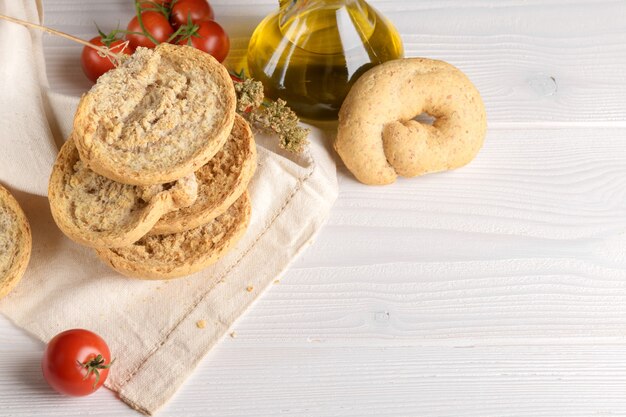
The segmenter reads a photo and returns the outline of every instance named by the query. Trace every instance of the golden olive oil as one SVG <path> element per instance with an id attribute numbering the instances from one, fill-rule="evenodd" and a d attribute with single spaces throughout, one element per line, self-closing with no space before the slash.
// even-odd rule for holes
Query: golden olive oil
<path id="1" fill-rule="evenodd" d="M 273 99 L 282 98 L 302 118 L 317 120 L 334 120 L 345 97 L 357 78 L 373 66 L 403 56 L 403 46 L 399 35 L 391 23 L 363 0 L 282 0 L 280 10 L 264 19 L 255 30 L 248 47 L 247 60 L 249 75 L 262 82 L 267 96 Z"/>

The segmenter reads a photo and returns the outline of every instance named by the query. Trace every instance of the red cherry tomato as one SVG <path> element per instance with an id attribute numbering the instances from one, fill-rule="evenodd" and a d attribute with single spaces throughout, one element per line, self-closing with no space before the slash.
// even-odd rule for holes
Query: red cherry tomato
<path id="1" fill-rule="evenodd" d="M 173 33 L 173 30 L 168 21 L 163 14 L 153 11 L 141 12 L 142 21 L 148 33 L 159 43 L 166 42 Z M 149 48 L 153 48 L 156 46 L 149 38 L 142 34 L 127 34 L 125 39 L 129 40 L 131 46 L 135 49 L 140 46 Z M 138 20 L 137 15 L 128 23 L 127 30 L 131 32 L 143 32 Z"/>
<path id="2" fill-rule="evenodd" d="M 115 67 L 112 61 L 107 57 L 100 56 L 96 50 L 87 46 L 84 46 L 81 56 L 81 65 L 84 73 L 92 82 L 96 82 L 99 77 L 106 72 Z M 134 52 L 130 44 L 125 46 L 125 41 L 121 40 L 116 40 L 109 44 L 109 47 L 112 53 L 122 53 L 130 55 Z M 104 46 L 101 37 L 98 36 L 90 40 L 90 43 L 99 46 Z"/>
<path id="3" fill-rule="evenodd" d="M 211 20 L 209 21 L 203 21 L 196 23 L 197 30 L 186 39 L 182 39 L 177 42 L 181 45 L 190 45 L 211 55 L 221 63 L 228 56 L 230 45 L 229 37 L 224 30 L 217 22 Z"/>
<path id="4" fill-rule="evenodd" d="M 72 396 L 83 396 L 95 392 L 106 380 L 112 362 L 109 349 L 104 340 L 95 333 L 82 329 L 75 329 L 62 332 L 51 339 L 46 348 L 42 361 L 43 375 L 50 386 L 60 393 Z"/>
<path id="5" fill-rule="evenodd" d="M 214 19 L 214 13 L 212 8 L 206 0 L 179 0 L 173 4 L 170 17 L 170 21 L 173 27 L 176 29 L 181 26 L 187 24 L 190 16 L 192 23 L 197 23 L 201 21 Z"/>

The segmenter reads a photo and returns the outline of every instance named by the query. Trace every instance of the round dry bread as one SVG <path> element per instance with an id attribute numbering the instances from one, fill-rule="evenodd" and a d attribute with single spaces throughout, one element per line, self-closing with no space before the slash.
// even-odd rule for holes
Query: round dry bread
<path id="1" fill-rule="evenodd" d="M 182 233 L 146 236 L 128 247 L 104 249 L 95 249 L 98 256 L 114 269 L 124 275 L 129 277 L 142 279 L 165 279 L 181 277 L 194 273 L 214 263 L 231 249 L 244 234 L 250 219 L 251 208 L 249 196 L 247 190 L 226 212 L 207 224 Z"/>
<path id="2" fill-rule="evenodd" d="M 188 207 L 168 213 L 161 218 L 150 232 L 150 234 L 166 234 L 177 233 L 192 229 L 207 223 L 223 213 L 237 200 L 246 189 L 256 169 L 256 148 L 252 132 L 247 122 L 241 116 L 236 115 L 234 125 L 228 140 L 220 152 L 205 165 L 195 173 L 198 181 L 198 197 L 195 203 Z"/>
<path id="3" fill-rule="evenodd" d="M 163 43 L 154 49 L 140 48 L 118 67 L 101 76 L 91 90 L 81 98 L 74 120 L 74 138 L 82 160 L 95 172 L 118 182 L 135 185 L 150 185 L 172 182 L 197 170 L 208 162 L 222 147 L 231 131 L 234 120 L 236 97 L 232 81 L 225 67 L 208 54 L 191 47 Z"/>
<path id="4" fill-rule="evenodd" d="M 172 184 L 158 185 L 143 187 L 118 183 L 92 171 L 81 161 L 73 139 L 69 138 L 60 150 L 50 178 L 48 193 L 53 218 L 59 227 L 68 237 L 77 242 L 92 247 L 113 247 L 126 246 L 138 240 L 148 232 L 164 213 L 191 205 L 197 197 L 197 183 L 194 173 Z"/>
<path id="5" fill-rule="evenodd" d="M 337 136 L 334 145 L 346 166 L 360 182 L 372 185 L 381 185 L 393 183 L 398 175 L 409 177 L 459 168 L 470 162 L 482 147 L 487 127 L 485 108 L 479 92 L 466 75 L 454 66 L 446 62 L 422 58 L 407 58 L 386 62 L 369 70 L 354 84 L 342 105 L 339 115 Z M 413 119 L 425 112 L 436 119 L 432 124 L 422 123 Z"/>
<path id="6" fill-rule="evenodd" d="M 32 246 L 32 239 L 30 227 L 27 218 L 16 200 L 6 189 L 0 186 L 0 298 L 4 297 L 13 289 L 23 276 L 28 264 L 30 258 Z"/>

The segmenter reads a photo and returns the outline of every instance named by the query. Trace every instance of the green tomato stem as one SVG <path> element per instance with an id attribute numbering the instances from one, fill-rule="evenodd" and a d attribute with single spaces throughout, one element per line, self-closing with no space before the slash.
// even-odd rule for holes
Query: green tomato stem
<path id="1" fill-rule="evenodd" d="M 142 13 L 139 0 L 135 0 L 135 4 L 136 16 L 139 24 L 143 32 L 143 35 L 147 37 L 154 45 L 158 45 L 160 44 L 152 35 L 152 34 L 147 31 L 144 25 L 141 14 L 143 14 Z"/>
<path id="2" fill-rule="evenodd" d="M 96 357 L 83 363 L 84 362 L 77 361 L 78 364 L 83 368 L 87 369 L 87 372 L 82 380 L 87 380 L 92 373 L 95 375 L 95 380 L 92 389 L 95 390 L 99 382 L 100 378 L 100 370 L 109 369 L 114 362 L 114 359 L 108 364 L 104 364 L 105 360 L 101 354 L 98 354 Z"/>
<path id="3" fill-rule="evenodd" d="M 181 26 L 168 38 L 166 42 L 168 43 L 175 39 L 184 31 L 185 27 L 183 26 Z"/>

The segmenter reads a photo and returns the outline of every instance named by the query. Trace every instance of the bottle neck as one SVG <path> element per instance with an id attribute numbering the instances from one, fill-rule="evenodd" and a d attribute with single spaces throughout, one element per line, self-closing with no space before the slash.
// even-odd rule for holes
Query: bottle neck
<path id="1" fill-rule="evenodd" d="M 327 8 L 338 8 L 346 6 L 354 3 L 358 3 L 363 0 L 279 0 L 279 6 L 282 12 L 287 12 L 294 8 L 300 10 L 304 9 Z"/>
<path id="2" fill-rule="evenodd" d="M 365 4 L 364 0 L 279 0 L 280 9 L 281 23 L 285 22 L 296 15 L 303 12 L 313 12 L 317 10 L 336 10 L 350 6 L 355 6 Z"/>

